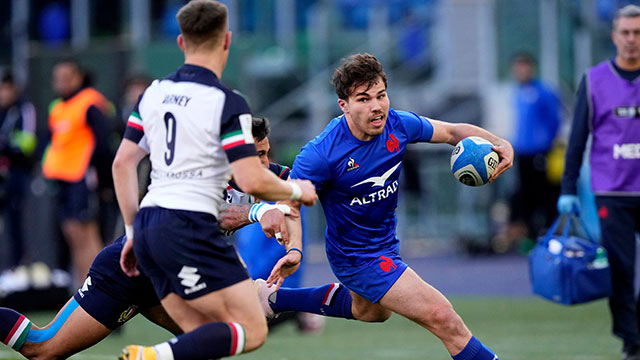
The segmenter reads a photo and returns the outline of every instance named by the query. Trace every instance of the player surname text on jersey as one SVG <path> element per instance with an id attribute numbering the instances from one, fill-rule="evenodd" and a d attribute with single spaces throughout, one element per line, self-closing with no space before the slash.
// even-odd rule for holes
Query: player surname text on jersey
<path id="1" fill-rule="evenodd" d="M 351 200 L 350 205 L 351 207 L 355 204 L 360 205 L 364 205 L 375 202 L 380 200 L 385 199 L 390 195 L 396 192 L 398 187 L 398 182 L 399 181 L 395 180 L 384 189 L 379 190 L 368 195 L 361 197 L 355 197 Z"/>
<path id="2" fill-rule="evenodd" d="M 191 97 L 185 96 L 183 95 L 167 94 L 164 99 L 162 103 L 163 104 L 173 104 L 181 106 L 186 107 L 191 99 Z"/>
<path id="3" fill-rule="evenodd" d="M 188 179 L 203 178 L 203 170 L 198 169 L 196 170 L 190 170 L 178 172 L 165 172 L 157 170 L 152 170 L 151 174 L 151 178 L 154 179 L 166 178 L 173 179 Z"/>

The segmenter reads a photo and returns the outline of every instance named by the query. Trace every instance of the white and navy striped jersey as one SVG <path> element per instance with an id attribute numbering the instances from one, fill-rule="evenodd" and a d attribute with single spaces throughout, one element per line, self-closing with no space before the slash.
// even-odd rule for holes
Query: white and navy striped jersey
<path id="1" fill-rule="evenodd" d="M 164 208 L 206 212 L 218 217 L 219 206 L 224 202 L 223 194 L 231 175 L 230 163 L 244 157 L 257 155 L 251 130 L 252 120 L 249 107 L 242 97 L 221 84 L 213 72 L 203 67 L 192 65 L 184 65 L 163 80 L 155 80 L 141 96 L 128 121 L 124 137 L 135 142 L 149 153 L 152 166 L 151 183 L 140 207 L 160 206 Z"/>

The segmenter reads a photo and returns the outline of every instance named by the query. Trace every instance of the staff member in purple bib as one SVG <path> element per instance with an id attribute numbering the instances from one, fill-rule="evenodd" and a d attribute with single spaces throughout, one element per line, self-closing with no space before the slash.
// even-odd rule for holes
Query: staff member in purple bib
<path id="1" fill-rule="evenodd" d="M 561 192 L 557 205 L 560 213 L 579 212 L 580 206 L 576 192 L 576 183 L 588 137 L 592 137 L 590 152 L 591 181 L 596 200 L 602 232 L 602 244 L 607 249 L 612 273 L 613 293 L 609 300 L 613 321 L 613 333 L 623 340 L 623 360 L 640 360 L 640 343 L 639 302 L 634 290 L 634 272 L 636 257 L 635 234 L 640 228 L 640 6 L 628 5 L 618 11 L 613 21 L 612 40 L 617 50 L 616 56 L 588 69 L 579 87 L 567 153 Z"/>

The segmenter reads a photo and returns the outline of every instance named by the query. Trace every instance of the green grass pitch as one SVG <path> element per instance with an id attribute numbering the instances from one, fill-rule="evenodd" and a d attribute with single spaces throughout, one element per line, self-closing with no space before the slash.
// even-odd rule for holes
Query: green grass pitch
<path id="1" fill-rule="evenodd" d="M 566 360 L 616 360 L 620 358 L 621 343 L 610 335 L 610 320 L 606 301 L 599 301 L 583 305 L 569 307 L 558 305 L 533 297 L 518 298 L 510 297 L 491 298 L 483 297 L 454 297 L 450 298 L 455 308 L 475 335 L 497 353 L 502 360 L 532 360 L 543 359 Z M 328 319 L 324 333 L 315 335 L 300 335 L 295 329 L 293 324 L 286 324 L 272 331 L 265 345 L 254 353 L 241 355 L 240 359 L 310 360 L 321 359 L 450 359 L 441 343 L 432 335 L 415 324 L 397 315 L 393 315 L 391 319 L 384 323 L 369 324 L 339 319 Z M 95 346 L 73 357 L 72 359 L 116 359 L 122 347 L 130 343 L 143 344 L 154 344 L 170 338 L 170 334 L 138 316 L 127 324 L 121 333 L 113 334 Z M 53 313 L 26 314 L 38 325 L 44 325 L 52 319 Z M 16 353 L 3 346 L 0 350 L 0 359 L 23 359 Z"/>

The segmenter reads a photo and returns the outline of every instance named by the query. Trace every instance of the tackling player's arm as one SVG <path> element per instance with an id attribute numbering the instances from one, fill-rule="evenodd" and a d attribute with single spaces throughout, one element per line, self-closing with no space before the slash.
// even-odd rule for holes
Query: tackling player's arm
<path id="1" fill-rule="evenodd" d="M 299 217 L 299 210 L 294 210 L 288 205 L 281 202 L 275 205 L 261 204 L 253 204 L 250 217 L 257 218 L 261 225 L 262 229 L 266 236 L 270 238 L 274 237 L 282 245 L 289 243 L 288 227 L 285 221 L 285 216 Z M 290 180 L 290 168 L 281 165 L 269 163 L 268 168 L 281 179 L 286 180 Z M 258 150 L 259 157 L 263 163 L 268 163 L 267 153 L 260 153 L 265 150 L 263 145 Z M 281 212 L 276 211 L 272 211 L 272 209 L 277 209 Z"/>
<path id="2" fill-rule="evenodd" d="M 491 183 L 502 173 L 512 167 L 514 156 L 513 148 L 510 142 L 484 129 L 470 124 L 462 123 L 450 123 L 437 120 L 429 119 L 433 127 L 433 134 L 430 142 L 435 143 L 447 143 L 454 146 L 461 140 L 470 136 L 476 136 L 484 138 L 494 144 L 493 150 L 497 152 L 501 160 L 496 169 L 489 179 Z"/>
<path id="3" fill-rule="evenodd" d="M 225 231 L 229 231 L 236 230 L 245 226 L 251 223 L 249 219 L 249 212 L 252 205 L 244 204 L 232 204 L 226 203 L 221 206 L 219 213 L 219 226 L 221 230 Z"/>
<path id="4" fill-rule="evenodd" d="M 273 205 L 265 203 L 257 203 L 252 205 L 244 204 L 232 204 L 224 203 L 220 209 L 219 216 L 219 226 L 221 230 L 226 231 L 236 230 L 257 221 L 261 224 L 263 230 L 268 237 L 274 237 L 284 227 L 285 216 L 290 216 L 297 217 L 298 213 L 292 211 L 287 205 Z"/>

